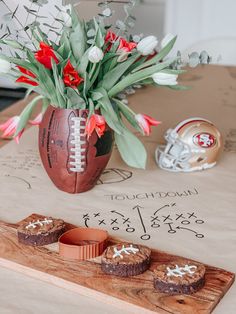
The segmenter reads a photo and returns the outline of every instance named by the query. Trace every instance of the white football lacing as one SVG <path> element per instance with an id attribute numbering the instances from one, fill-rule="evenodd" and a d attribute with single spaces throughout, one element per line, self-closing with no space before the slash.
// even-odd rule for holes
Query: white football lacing
<path id="1" fill-rule="evenodd" d="M 69 161 L 70 166 L 71 164 L 70 171 L 77 172 L 83 172 L 85 169 L 86 160 L 86 156 L 83 154 L 86 150 L 87 149 L 81 147 L 85 144 L 86 144 L 85 136 L 85 125 L 86 119 L 82 117 L 72 117 L 71 119 L 73 123 L 72 127 L 73 131 L 71 134 L 72 138 L 70 142 L 73 146 L 70 150 L 71 151 L 70 158 L 74 160 L 75 161 Z"/>

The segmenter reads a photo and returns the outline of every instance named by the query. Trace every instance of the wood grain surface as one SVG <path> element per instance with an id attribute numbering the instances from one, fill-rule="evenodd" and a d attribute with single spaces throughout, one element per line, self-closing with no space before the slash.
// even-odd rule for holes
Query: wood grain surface
<path id="1" fill-rule="evenodd" d="M 179 257 L 163 252 L 156 250 L 152 250 L 152 261 L 150 269 L 143 274 L 134 277 L 122 278 L 104 274 L 101 270 L 100 265 L 100 258 L 95 259 L 82 262 L 65 260 L 59 256 L 57 243 L 43 247 L 33 247 L 22 245 L 18 243 L 16 229 L 19 224 L 14 224 L 0 221 L 0 265 L 50 283 L 57 286 L 64 288 L 95 299 L 118 307 L 129 311 L 133 313 L 151 313 L 196 314 L 211 313 L 212 311 L 230 287 L 234 281 L 234 274 L 225 270 L 206 265 L 206 283 L 203 289 L 191 296 L 185 295 L 178 295 L 172 296 L 157 292 L 153 287 L 153 281 L 152 270 L 158 263 L 173 261 Z M 109 238 L 109 244 L 114 244 L 123 240 L 113 238 Z M 40 215 L 33 214 L 32 218 L 40 218 Z M 67 230 L 75 226 L 67 224 Z"/>

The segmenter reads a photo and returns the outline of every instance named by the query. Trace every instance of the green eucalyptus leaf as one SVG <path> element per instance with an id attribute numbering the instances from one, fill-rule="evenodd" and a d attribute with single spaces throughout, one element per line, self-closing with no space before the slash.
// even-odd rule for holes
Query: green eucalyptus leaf
<path id="1" fill-rule="evenodd" d="M 108 7 L 106 8 L 102 11 L 103 16 L 107 17 L 107 18 L 112 16 L 112 10 Z"/>
<path id="2" fill-rule="evenodd" d="M 116 27 L 121 30 L 124 31 L 126 30 L 126 24 L 121 20 L 117 20 L 116 23 Z"/>
<path id="3" fill-rule="evenodd" d="M 130 4 L 125 4 L 123 7 L 126 14 L 128 16 L 131 14 L 132 10 L 132 6 L 128 5 Z"/>
<path id="4" fill-rule="evenodd" d="M 207 52 L 208 51 L 203 50 L 200 54 L 200 63 L 203 64 L 209 64 L 211 62 L 211 58 Z"/>
<path id="5" fill-rule="evenodd" d="M 87 42 L 87 44 L 92 45 L 94 44 L 94 39 L 88 39 Z"/>
<path id="6" fill-rule="evenodd" d="M 133 28 L 135 25 L 136 20 L 135 17 L 131 16 L 129 16 L 126 21 L 126 25 L 131 28 Z"/>
<path id="7" fill-rule="evenodd" d="M 198 53 L 196 52 L 192 52 L 189 56 L 189 66 L 192 67 L 196 67 L 200 62 L 200 57 Z"/>
<path id="8" fill-rule="evenodd" d="M 147 158 L 147 154 L 145 148 L 139 139 L 129 131 L 125 129 L 123 132 L 123 134 L 119 134 L 115 133 L 115 141 L 121 156 L 124 161 L 131 167 L 145 169 L 146 165 Z"/>

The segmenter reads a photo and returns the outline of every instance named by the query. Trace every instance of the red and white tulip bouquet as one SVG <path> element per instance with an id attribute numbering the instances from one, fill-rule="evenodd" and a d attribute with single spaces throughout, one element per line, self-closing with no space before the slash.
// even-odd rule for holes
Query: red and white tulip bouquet
<path id="1" fill-rule="evenodd" d="M 30 120 L 33 108 L 38 102 L 42 100 L 42 112 L 35 120 L 31 121 L 32 125 L 39 124 L 46 109 L 49 104 L 59 108 L 88 109 L 89 113 L 86 126 L 86 132 L 88 137 L 95 131 L 99 137 L 103 135 L 106 122 L 114 131 L 115 141 L 121 155 L 125 162 L 132 167 L 145 168 L 146 160 L 146 151 L 143 145 L 124 124 L 124 118 L 131 124 L 133 128 L 145 135 L 149 135 L 151 131 L 151 126 L 156 126 L 160 123 L 154 118 L 141 113 L 136 113 L 130 108 L 122 95 L 127 91 L 136 87 L 150 84 L 158 86 L 166 86 L 177 89 L 182 87 L 177 85 L 177 78 L 180 73 L 180 58 L 170 59 L 166 58 L 176 41 L 176 37 L 166 37 L 158 47 L 158 39 L 154 36 L 141 37 L 128 35 L 128 29 L 134 19 L 131 13 L 136 4 L 136 0 L 130 0 L 125 6 L 126 17 L 124 21 L 117 21 L 115 30 L 105 23 L 105 19 L 111 15 L 112 11 L 109 6 L 110 1 L 105 1 L 99 4 L 102 10 L 101 14 L 88 22 L 82 21 L 78 16 L 74 8 L 64 11 L 58 8 L 63 18 L 56 18 L 62 27 L 56 31 L 53 25 L 47 25 L 50 31 L 55 32 L 57 36 L 56 40 L 51 40 L 46 32 L 41 29 L 40 17 L 35 14 L 36 10 L 26 9 L 29 14 L 36 15 L 36 21 L 24 28 L 29 39 L 24 43 L 20 40 L 12 39 L 11 34 L 5 34 L 0 40 L 0 44 L 10 47 L 12 56 L 0 54 L 0 73 L 14 79 L 20 86 L 28 89 L 28 94 L 33 91 L 38 94 L 25 108 L 19 117 L 14 117 L 0 126 L 4 136 L 14 136 L 17 142 L 22 134 L 26 125 Z M 41 6 L 47 5 L 47 1 L 39 1 Z"/>

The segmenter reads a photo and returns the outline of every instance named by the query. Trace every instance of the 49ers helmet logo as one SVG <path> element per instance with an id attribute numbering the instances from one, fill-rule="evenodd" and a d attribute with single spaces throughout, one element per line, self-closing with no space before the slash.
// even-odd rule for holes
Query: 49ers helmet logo
<path id="1" fill-rule="evenodd" d="M 216 144 L 216 139 L 212 134 L 208 133 L 197 133 L 193 138 L 193 142 L 197 145 L 203 148 L 209 148 Z"/>

